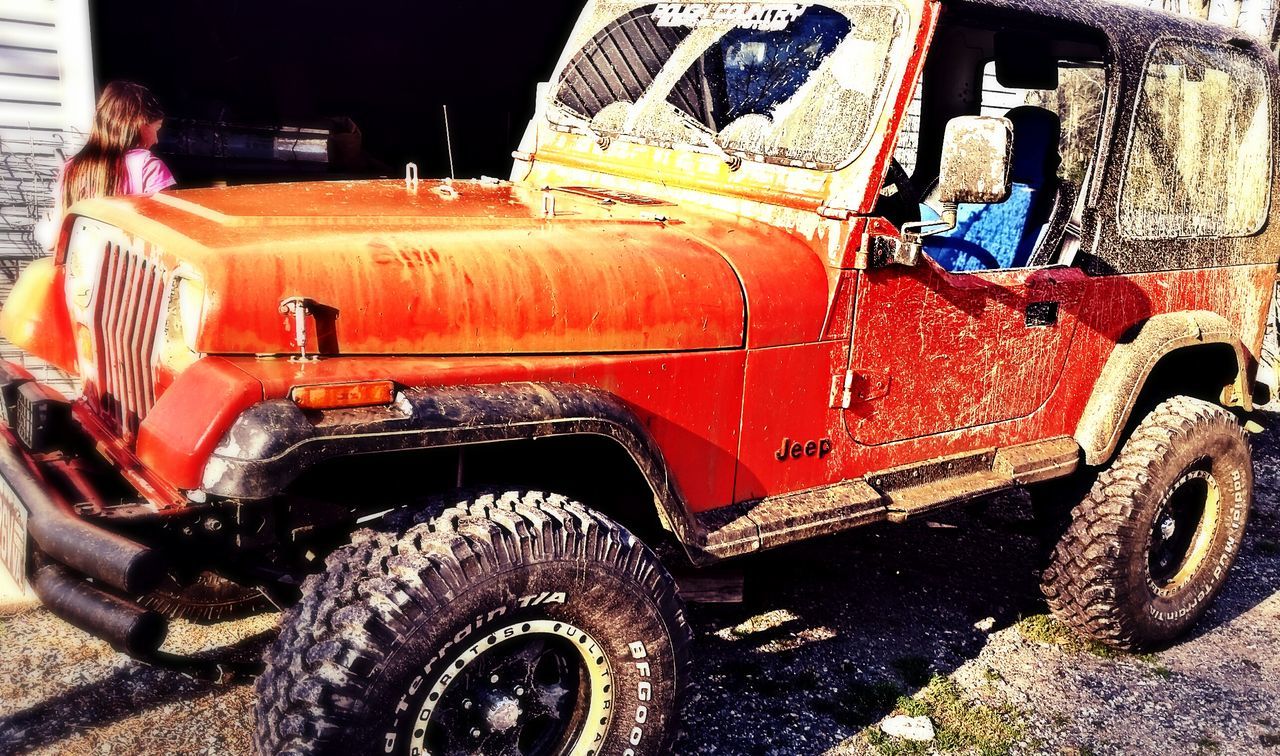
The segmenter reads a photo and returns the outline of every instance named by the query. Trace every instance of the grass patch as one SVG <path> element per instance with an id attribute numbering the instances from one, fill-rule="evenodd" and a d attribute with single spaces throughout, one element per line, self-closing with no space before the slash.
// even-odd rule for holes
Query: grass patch
<path id="1" fill-rule="evenodd" d="M 1016 626 L 1020 634 L 1028 640 L 1042 644 L 1058 646 L 1066 653 L 1077 654 L 1086 653 L 1105 660 L 1129 660 L 1139 662 L 1154 674 L 1166 680 L 1172 676 L 1172 672 L 1159 658 L 1156 654 L 1135 654 L 1115 649 L 1094 640 L 1082 638 L 1065 625 L 1049 614 L 1029 616 L 1018 622 Z"/>
<path id="2" fill-rule="evenodd" d="M 1165 680 L 1170 680 L 1173 674 L 1172 670 L 1168 667 L 1154 654 L 1143 654 L 1136 657 L 1138 660 L 1143 662 L 1153 674 Z"/>
<path id="3" fill-rule="evenodd" d="M 923 756 L 932 752 L 953 753 L 973 753 L 991 756 L 1010 753 L 1025 737 L 1025 720 L 1013 707 L 993 707 L 966 699 L 956 682 L 948 677 L 934 676 L 923 690 L 915 697 L 899 699 L 895 712 L 911 716 L 928 716 L 934 724 L 937 738 L 926 743 L 901 740 L 887 736 L 877 726 L 865 729 L 863 736 L 872 749 L 883 756 Z"/>

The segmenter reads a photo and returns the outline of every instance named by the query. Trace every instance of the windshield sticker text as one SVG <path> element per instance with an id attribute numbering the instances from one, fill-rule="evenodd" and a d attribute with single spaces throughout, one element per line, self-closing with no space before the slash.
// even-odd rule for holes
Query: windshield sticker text
<path id="1" fill-rule="evenodd" d="M 802 3 L 732 3 L 715 5 L 695 3 L 659 3 L 651 15 L 658 27 L 681 27 L 694 28 L 711 25 L 731 25 L 737 28 L 761 31 L 779 31 L 787 29 L 810 5 Z"/>

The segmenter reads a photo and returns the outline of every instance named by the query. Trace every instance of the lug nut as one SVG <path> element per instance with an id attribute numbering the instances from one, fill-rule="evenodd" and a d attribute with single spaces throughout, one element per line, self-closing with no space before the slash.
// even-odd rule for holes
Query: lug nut
<path id="1" fill-rule="evenodd" d="M 481 731 L 477 728 L 473 728 L 470 733 L 472 738 L 479 738 L 481 735 Z"/>
<path id="2" fill-rule="evenodd" d="M 521 686 L 517 686 L 514 690 L 514 694 L 518 697 L 522 697 L 525 693 L 525 689 Z"/>
<path id="3" fill-rule="evenodd" d="M 462 706 L 464 710 L 470 710 L 473 706 L 472 702 L 468 699 L 463 701 Z"/>
<path id="4" fill-rule="evenodd" d="M 500 679 L 498 675 L 496 674 L 495 674 L 490 677 L 490 682 L 494 684 L 498 683 Z"/>

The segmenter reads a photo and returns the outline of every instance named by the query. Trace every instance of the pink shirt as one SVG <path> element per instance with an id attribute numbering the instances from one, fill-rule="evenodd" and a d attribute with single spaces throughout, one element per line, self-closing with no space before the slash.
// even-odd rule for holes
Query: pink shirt
<path id="1" fill-rule="evenodd" d="M 127 152 L 125 156 L 126 173 L 123 190 L 125 195 L 151 195 L 176 184 L 176 180 L 164 162 L 146 149 L 134 149 Z M 54 189 L 55 207 L 52 216 L 36 224 L 35 232 L 37 239 L 45 249 L 52 250 L 56 242 L 57 226 L 65 210 L 62 205 L 63 184 L 68 161 L 60 169 Z"/>
<path id="2" fill-rule="evenodd" d="M 125 160 L 127 173 L 123 193 L 127 195 L 151 195 L 176 184 L 176 180 L 163 161 L 145 149 L 134 149 L 126 153 Z"/>
<path id="3" fill-rule="evenodd" d="M 146 149 L 134 149 L 127 152 L 124 159 L 126 170 L 126 174 L 121 193 L 127 195 L 151 195 L 176 184 L 176 180 L 163 161 Z M 67 167 L 71 161 L 68 160 L 59 172 L 55 188 L 55 194 L 59 207 L 58 215 L 61 215 L 61 200 L 63 192 L 63 183 Z"/>

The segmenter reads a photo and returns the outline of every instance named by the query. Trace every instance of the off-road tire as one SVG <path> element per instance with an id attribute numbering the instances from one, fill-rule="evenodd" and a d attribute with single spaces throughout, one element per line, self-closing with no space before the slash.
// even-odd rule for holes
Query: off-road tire
<path id="1" fill-rule="evenodd" d="M 646 545 L 613 521 L 561 496 L 531 491 L 478 496 L 442 511 L 439 505 L 423 510 L 441 513 L 420 523 L 357 532 L 352 543 L 329 555 L 324 572 L 306 579 L 300 603 L 286 614 L 279 637 L 265 654 L 266 670 L 256 683 L 256 746 L 261 754 L 409 753 L 411 739 L 430 737 L 456 684 L 465 692 L 491 678 L 464 668 L 505 647 L 503 637 L 518 649 L 522 632 L 545 633 L 553 644 L 576 638 L 582 669 L 575 708 L 593 711 L 591 716 L 574 713 L 575 754 L 666 754 L 676 735 L 680 702 L 687 683 L 690 634 L 675 584 Z M 455 722 L 470 715 L 460 704 L 448 713 Z M 487 754 L 494 748 L 480 741 L 469 748 Z M 428 712 L 428 698 L 441 713 Z"/>
<path id="2" fill-rule="evenodd" d="M 1072 522 L 1056 548 L 1042 579 L 1042 589 L 1055 616 L 1083 635 L 1120 649 L 1134 650 L 1168 642 L 1186 632 L 1206 610 L 1222 586 L 1241 545 L 1251 503 L 1253 486 L 1250 444 L 1238 420 L 1225 409 L 1191 397 L 1177 396 L 1160 404 L 1140 422 L 1109 469 L 1100 473 L 1088 495 L 1072 512 Z M 1161 545 L 1173 542 L 1173 536 L 1190 539 L 1182 557 L 1158 561 Z M 1168 515 L 1175 504 L 1191 518 L 1164 533 L 1157 525 L 1176 519 Z M 1201 485 L 1205 492 L 1203 504 L 1197 504 Z"/>
<path id="3" fill-rule="evenodd" d="M 206 570 L 185 586 L 168 577 L 158 588 L 139 598 L 139 604 L 157 611 L 172 619 L 183 619 L 202 624 L 207 624 L 245 617 L 270 609 L 273 605 L 259 589 L 247 587 Z"/>

